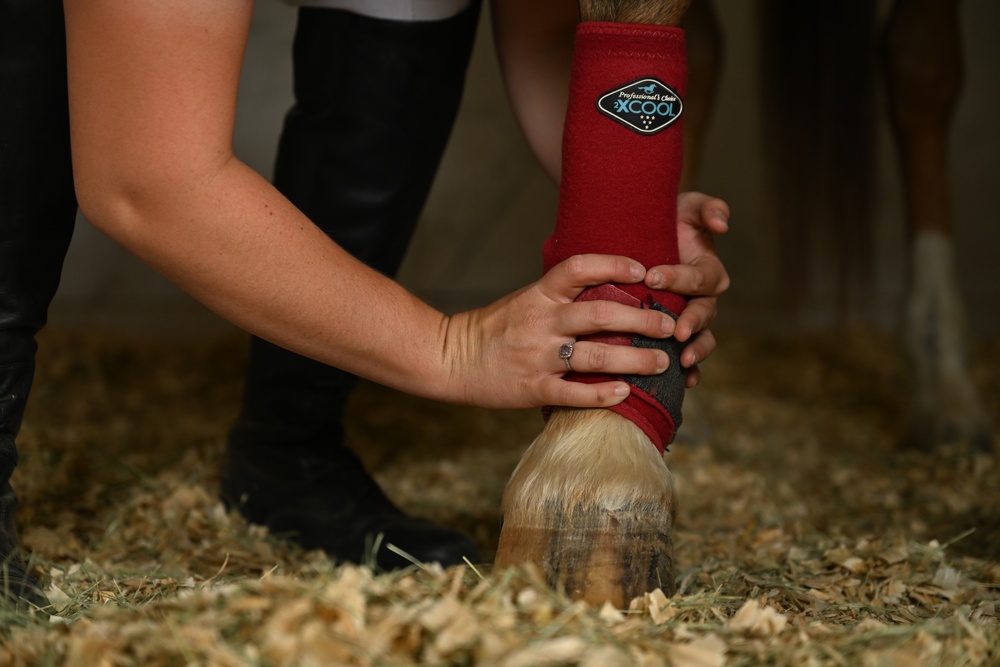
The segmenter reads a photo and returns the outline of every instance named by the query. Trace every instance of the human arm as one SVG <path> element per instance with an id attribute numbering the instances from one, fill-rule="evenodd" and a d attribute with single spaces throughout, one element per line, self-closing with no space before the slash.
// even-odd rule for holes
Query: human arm
<path id="1" fill-rule="evenodd" d="M 249 0 L 175 0 L 154 3 L 101 0 L 66 0 L 74 171 L 80 205 L 92 223 L 215 311 L 240 326 L 282 346 L 403 391 L 438 399 L 498 407 L 514 407 L 555 403 L 584 406 L 609 405 L 622 399 L 620 382 L 581 389 L 559 379 L 564 369 L 554 351 L 564 340 L 611 325 L 651 336 L 663 336 L 663 318 L 571 302 L 585 285 L 615 280 L 637 282 L 644 272 L 622 258 L 578 257 L 533 285 L 485 309 L 448 317 L 424 304 L 395 283 L 364 266 L 340 249 L 260 176 L 234 157 L 231 146 L 238 79 L 252 11 Z M 654 372 L 658 361 L 653 351 L 603 351 L 587 345 L 573 363 L 634 372 Z"/>
<path id="2" fill-rule="evenodd" d="M 575 30 L 580 18 L 578 0 L 551 0 L 541 3 L 530 0 L 494 0 L 490 3 L 492 24 L 497 56 L 507 96 L 522 133 L 542 167 L 553 181 L 558 183 L 561 175 L 561 151 L 562 129 L 567 107 L 568 87 Z"/>

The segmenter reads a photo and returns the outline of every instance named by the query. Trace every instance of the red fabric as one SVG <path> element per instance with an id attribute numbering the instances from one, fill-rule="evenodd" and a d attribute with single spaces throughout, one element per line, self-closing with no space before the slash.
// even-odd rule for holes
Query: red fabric
<path id="1" fill-rule="evenodd" d="M 660 453 L 664 452 L 667 446 L 672 442 L 675 435 L 675 426 L 672 417 L 654 397 L 633 386 L 629 395 L 626 400 L 609 409 L 628 419 L 638 426 L 647 436 Z M 568 373 L 566 378 L 576 382 L 589 383 L 597 383 L 611 379 L 606 375 L 591 373 Z"/>
<path id="2" fill-rule="evenodd" d="M 627 418 L 642 429 L 661 453 L 672 440 L 675 434 L 675 424 L 671 415 L 658 400 L 633 385 L 630 395 L 626 400 L 610 409 Z M 578 301 L 599 300 L 607 300 L 637 307 L 644 307 L 640 300 L 611 285 L 602 285 L 587 290 L 579 296 Z M 580 339 L 616 345 L 631 345 L 632 336 L 608 332 L 597 333 Z M 612 378 L 603 374 L 569 372 L 564 377 L 569 380 L 586 383 L 596 383 L 605 381 Z"/>
<path id="3" fill-rule="evenodd" d="M 595 104 L 604 94 L 630 82 L 647 77 L 658 79 L 684 97 L 686 78 L 686 61 L 683 29 L 669 27 L 595 22 L 586 22 L 578 25 L 562 149 L 562 172 L 558 213 L 554 232 L 547 240 L 542 251 L 546 270 L 572 255 L 590 252 L 626 255 L 647 266 L 679 263 L 676 224 L 677 199 L 683 154 L 682 119 L 658 133 L 643 136 L 600 112 Z M 640 285 L 621 286 L 623 290 L 646 303 L 650 297 L 676 314 L 683 308 L 684 300 L 665 292 L 655 292 Z"/>
<path id="4" fill-rule="evenodd" d="M 679 28 L 633 24 L 584 22 L 577 29 L 563 144 L 559 207 L 555 229 L 543 246 L 545 270 L 570 256 L 583 253 L 617 254 L 631 257 L 647 267 L 678 263 L 677 222 L 677 200 L 683 153 L 682 120 L 677 120 L 655 134 L 644 134 L 602 113 L 596 104 L 603 96 L 632 82 L 649 78 L 662 82 L 683 100 L 686 81 L 685 33 Z M 656 400 L 635 389 L 627 400 L 613 409 L 638 424 L 661 450 L 674 438 L 674 426 L 669 414 Z M 647 307 L 653 300 L 676 315 L 684 308 L 685 298 L 668 292 L 651 290 L 641 284 L 616 286 L 634 299 L 633 305 Z M 586 382 L 607 381 L 610 376 L 571 374 L 570 379 Z M 580 295 L 583 300 L 594 298 L 595 288 Z M 629 344 L 624 336 L 619 344 Z"/>

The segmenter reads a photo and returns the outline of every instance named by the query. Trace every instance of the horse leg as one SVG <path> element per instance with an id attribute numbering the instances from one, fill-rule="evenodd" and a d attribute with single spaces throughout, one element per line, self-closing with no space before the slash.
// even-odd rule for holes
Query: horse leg
<path id="1" fill-rule="evenodd" d="M 951 238 L 952 218 L 947 162 L 949 124 L 961 89 L 962 59 L 958 17 L 958 0 L 897 0 L 885 33 L 887 87 L 904 186 L 907 212 L 912 238 L 909 296 L 904 319 L 904 340 L 914 371 L 915 386 L 907 442 L 925 450 L 945 441 L 965 440 L 988 449 L 993 437 L 983 405 L 968 370 L 964 313 L 954 264 Z"/>
<path id="2" fill-rule="evenodd" d="M 684 383 L 675 342 L 619 338 L 615 343 L 670 348 L 671 366 L 662 376 L 625 378 L 635 386 L 628 400 L 612 409 L 553 409 L 545 427 L 517 465 L 503 497 L 503 523 L 496 566 L 537 565 L 551 584 L 595 605 L 606 601 L 623 608 L 633 597 L 659 587 L 671 595 L 674 590 L 672 534 L 676 497 L 672 478 L 660 450 L 674 438 Z M 563 167 L 556 229 L 545 245 L 546 267 L 578 252 L 605 252 L 630 256 L 648 266 L 677 261 L 676 201 L 680 177 L 683 135 L 675 121 L 680 113 L 685 81 L 683 32 L 675 28 L 687 9 L 688 0 L 581 0 L 582 23 L 578 26 L 563 145 Z M 604 286 L 586 291 L 580 298 L 607 298 L 677 314 L 684 299 L 667 293 L 652 293 L 642 285 Z"/>

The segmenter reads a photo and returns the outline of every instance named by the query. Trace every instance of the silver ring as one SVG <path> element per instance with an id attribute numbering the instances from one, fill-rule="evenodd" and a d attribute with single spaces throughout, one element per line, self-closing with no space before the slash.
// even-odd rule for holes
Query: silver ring
<path id="1" fill-rule="evenodd" d="M 570 360 L 574 350 L 574 342 L 568 342 L 561 345 L 558 352 L 559 356 L 565 363 L 567 370 L 573 371 Z"/>

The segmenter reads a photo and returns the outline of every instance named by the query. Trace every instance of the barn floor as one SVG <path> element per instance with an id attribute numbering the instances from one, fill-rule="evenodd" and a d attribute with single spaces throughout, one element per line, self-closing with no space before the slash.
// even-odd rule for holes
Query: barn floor
<path id="1" fill-rule="evenodd" d="M 679 480 L 681 504 L 676 535 L 679 593 L 670 600 L 656 593 L 634 602 L 631 612 L 586 608 L 542 587 L 530 571 L 490 572 L 488 567 L 418 570 L 375 576 L 362 567 L 339 567 L 268 537 L 226 513 L 215 499 L 217 466 L 228 425 L 238 409 L 244 340 L 227 336 L 211 342 L 156 342 L 48 331 L 42 338 L 38 378 L 21 437 L 21 463 L 13 480 L 21 498 L 22 537 L 60 615 L 50 623 L 0 614 L 0 664 L 139 665 L 419 664 L 584 665 L 1000 665 L 1000 505 L 998 456 L 957 445 L 934 455 L 902 451 L 896 445 L 904 420 L 905 367 L 888 336 L 852 334 L 775 339 L 721 331 L 719 352 L 705 365 L 684 440 L 672 446 L 667 462 Z M 350 440 L 393 497 L 410 511 L 466 530 L 491 554 L 498 536 L 500 495 L 520 453 L 541 427 L 537 410 L 498 412 L 441 405 L 364 384 L 354 399 Z M 1000 415 L 1000 338 L 974 344 L 975 377 L 993 415 Z"/>

